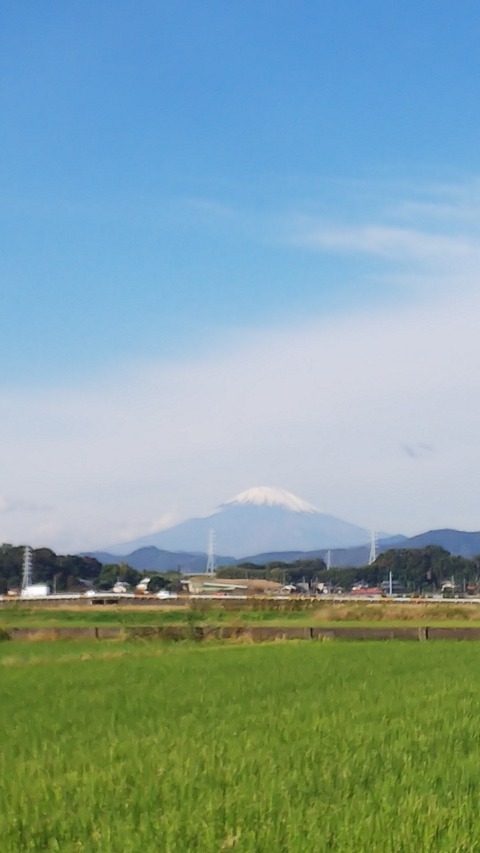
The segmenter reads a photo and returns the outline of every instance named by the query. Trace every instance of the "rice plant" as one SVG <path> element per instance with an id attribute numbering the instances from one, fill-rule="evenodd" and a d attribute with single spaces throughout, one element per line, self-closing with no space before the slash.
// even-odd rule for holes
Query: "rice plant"
<path id="1" fill-rule="evenodd" d="M 479 646 L 475 643 L 281 643 L 258 646 L 78 643 L 22 644 L 10 642 L 0 647 L 2 770 L 0 786 L 0 833 L 2 853 L 45 851 L 100 853 L 211 853 L 231 850 L 237 853 L 410 853 L 478 851 L 480 834 L 480 734 L 477 722 L 480 710 Z"/>

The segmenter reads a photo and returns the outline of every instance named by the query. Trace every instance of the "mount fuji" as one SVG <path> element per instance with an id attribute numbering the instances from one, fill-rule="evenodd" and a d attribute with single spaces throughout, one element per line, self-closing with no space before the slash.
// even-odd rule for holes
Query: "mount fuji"
<path id="1" fill-rule="evenodd" d="M 170 528 L 108 549 L 110 553 L 123 554 L 136 549 L 151 546 L 166 550 L 203 552 L 207 550 L 210 530 L 215 531 L 217 553 L 238 558 L 251 554 L 273 551 L 307 551 L 316 549 L 343 548 L 365 544 L 369 541 L 370 533 L 364 529 L 324 513 L 311 504 L 285 490 L 265 486 L 248 489 L 222 504 L 207 517 L 189 519 Z"/>

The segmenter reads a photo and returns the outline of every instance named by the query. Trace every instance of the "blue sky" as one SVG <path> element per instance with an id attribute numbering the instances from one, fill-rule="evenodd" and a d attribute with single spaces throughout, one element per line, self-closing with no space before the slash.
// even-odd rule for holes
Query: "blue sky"
<path id="1" fill-rule="evenodd" d="M 245 488 L 263 483 L 283 487 L 355 523 L 408 532 L 446 524 L 480 529 L 472 470 L 475 443 L 464 435 L 477 423 L 473 385 L 450 407 L 449 452 L 437 434 L 437 400 L 429 395 L 439 376 L 436 361 L 417 390 L 418 371 L 410 361 L 411 335 L 423 316 L 419 360 L 426 365 L 438 330 L 448 317 L 445 347 L 453 349 L 443 377 L 443 394 L 457 395 L 467 360 L 472 384 L 477 353 L 466 354 L 464 329 L 475 315 L 479 227 L 478 4 L 349 2 L 134 2 L 127 0 L 35 4 L 4 2 L 0 15 L 2 154 L 0 165 L 1 290 L 0 393 L 4 430 L 0 511 L 0 538 L 74 548 L 130 538 L 183 515 L 202 512 Z M 352 400 L 351 416 L 367 439 L 379 429 L 377 442 L 399 432 L 380 462 L 371 446 L 365 472 L 354 430 L 345 432 L 342 397 Z M 292 347 L 289 377 L 276 387 L 279 353 L 286 339 Z M 435 465 L 416 450 L 397 465 L 396 447 L 439 447 Z M 291 439 L 285 397 L 303 394 Z M 352 501 L 359 477 L 372 483 L 372 495 Z M 325 405 L 333 418 L 325 433 L 314 429 Z M 399 392 L 403 386 L 404 404 L 391 422 Z M 413 513 L 410 488 L 423 497 Z M 112 451 L 111 426 L 119 432 L 116 453 Z M 265 376 L 256 366 L 256 357 L 271 368 Z M 392 346 L 383 340 L 374 339 L 390 328 Z M 445 484 L 443 504 L 438 505 L 439 481 Z M 415 422 L 423 392 L 421 422 Z"/>

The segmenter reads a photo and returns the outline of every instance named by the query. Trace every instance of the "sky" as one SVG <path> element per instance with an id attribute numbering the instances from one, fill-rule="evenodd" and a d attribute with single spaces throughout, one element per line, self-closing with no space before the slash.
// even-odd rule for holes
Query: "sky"
<path id="1" fill-rule="evenodd" d="M 480 8 L 477 3 L 366 0 L 249 2 L 162 0 L 5 1 L 0 8 L 0 541 L 73 552 L 128 541 L 209 511 L 241 491 L 260 484 L 285 488 L 329 513 L 366 528 L 409 535 L 436 527 L 480 530 L 480 288 L 480 120 L 478 116 Z"/>

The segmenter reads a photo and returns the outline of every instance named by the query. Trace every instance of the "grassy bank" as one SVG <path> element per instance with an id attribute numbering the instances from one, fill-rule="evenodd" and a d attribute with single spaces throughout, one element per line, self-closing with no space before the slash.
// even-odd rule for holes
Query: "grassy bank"
<path id="1" fill-rule="evenodd" d="M 474 603 L 465 604 L 434 602 L 423 602 L 404 604 L 386 601 L 376 602 L 354 601 L 337 602 L 323 601 L 296 601 L 276 602 L 267 600 L 250 602 L 195 602 L 189 605 L 178 607 L 171 605 L 156 607 L 136 606 L 81 606 L 55 607 L 15 605 L 0 607 L 0 628 L 19 627 L 144 626 L 212 624 L 216 625 L 253 625 L 258 624 L 304 626 L 326 626 L 330 624 L 358 625 L 419 626 L 427 625 L 452 626 L 480 625 L 480 604 Z"/>
<path id="2" fill-rule="evenodd" d="M 359 853 L 413 853 L 478 850 L 480 785 L 480 738 L 477 729 L 480 701 L 478 650 L 467 644 L 338 644 L 201 647 L 121 644 L 37 644 L 33 646 L 11 643 L 0 646 L 1 675 L 2 777 L 0 784 L 0 832 L 3 853 L 58 851 L 67 853 L 210 853 L 231 850 L 241 853 Z"/>

